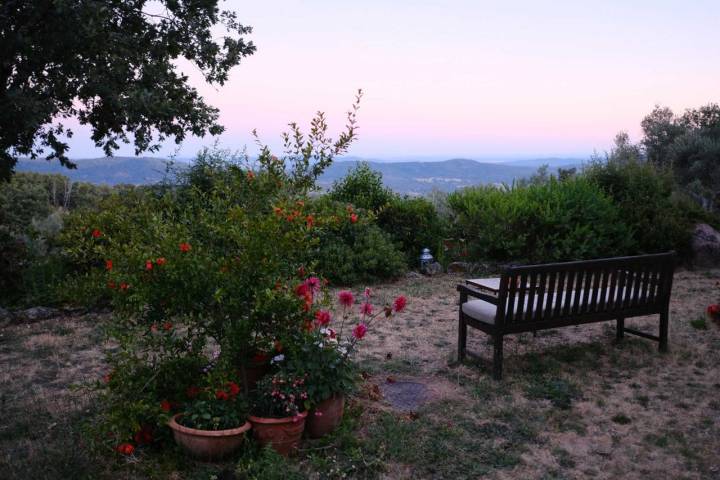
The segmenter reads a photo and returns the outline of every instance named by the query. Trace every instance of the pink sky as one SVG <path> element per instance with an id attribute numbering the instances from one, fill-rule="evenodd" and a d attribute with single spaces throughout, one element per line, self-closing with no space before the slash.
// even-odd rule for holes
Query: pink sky
<path id="1" fill-rule="evenodd" d="M 433 156 L 482 158 L 524 156 L 588 156 L 594 149 L 605 150 L 618 130 L 626 130 L 637 140 L 640 120 L 658 103 L 678 110 L 720 100 L 720 1 L 616 1 L 594 2 L 560 1 L 367 1 L 299 1 L 225 2 L 225 6 L 236 10 L 241 21 L 255 28 L 251 38 L 259 50 L 233 71 L 229 82 L 222 88 L 207 87 L 192 66 L 181 64 L 209 103 L 219 108 L 226 131 L 220 139 L 221 146 L 234 149 L 252 145 L 250 131 L 256 127 L 265 141 L 274 146 L 288 121 L 295 120 L 305 126 L 315 110 L 324 110 L 337 130 L 357 88 L 366 91 L 359 114 L 360 138 L 349 154 L 370 157 Z M 71 157 L 100 155 L 80 134 L 72 142 Z M 179 153 L 191 157 L 199 147 L 213 142 L 209 139 L 188 139 Z M 171 144 L 162 154 L 174 151 Z"/>

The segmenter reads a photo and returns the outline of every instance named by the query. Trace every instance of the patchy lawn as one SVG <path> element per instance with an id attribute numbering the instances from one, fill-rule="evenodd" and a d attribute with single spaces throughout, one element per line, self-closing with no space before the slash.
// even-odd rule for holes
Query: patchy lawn
<path id="1" fill-rule="evenodd" d="M 143 452 L 130 459 L 118 458 L 111 452 L 93 452 L 83 436 L 83 424 L 97 416 L 90 394 L 76 385 L 99 379 L 104 373 L 100 326 L 107 316 L 91 315 L 58 318 L 0 330 L 0 478 L 170 478 L 177 479 L 284 478 L 494 478 L 498 479 L 651 478 L 720 479 L 720 329 L 703 319 L 705 306 L 715 299 L 715 282 L 720 272 L 677 272 L 671 305 L 670 354 L 658 354 L 656 343 L 629 335 L 617 345 L 612 322 L 507 337 L 504 382 L 492 382 L 485 365 L 454 364 L 457 324 L 457 296 L 454 287 L 461 277 L 449 276 L 404 280 L 374 287 L 375 297 L 405 293 L 410 299 L 407 310 L 391 321 L 378 320 L 365 342 L 361 360 L 367 381 L 352 401 L 342 427 L 332 438 L 305 442 L 299 455 L 287 464 L 274 456 L 250 454 L 219 465 L 191 462 L 175 451 Z M 421 385 L 424 403 L 413 409 L 394 408 L 386 399 L 406 381 Z M 490 358 L 491 347 L 483 333 L 470 329 L 469 348 Z M 626 325 L 655 332 L 658 326 L 656 317 L 627 320 Z"/>

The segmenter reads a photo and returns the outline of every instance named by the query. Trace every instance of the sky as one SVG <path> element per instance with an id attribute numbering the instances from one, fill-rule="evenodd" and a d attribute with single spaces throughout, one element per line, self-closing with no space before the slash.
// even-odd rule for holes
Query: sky
<path id="1" fill-rule="evenodd" d="M 222 148 L 255 150 L 250 132 L 256 127 L 263 142 L 280 150 L 280 134 L 291 120 L 306 128 L 315 110 L 327 113 L 332 131 L 339 131 L 358 87 L 365 91 L 358 116 L 359 136 L 348 155 L 385 159 L 420 157 L 500 159 L 558 156 L 583 157 L 609 148 L 616 132 L 626 130 L 635 141 L 640 138 L 640 121 L 657 103 L 678 111 L 720 100 L 720 1 L 716 0 L 494 1 L 365 0 L 357 3 L 342 0 L 224 1 L 222 6 L 236 11 L 241 22 L 254 28 L 250 37 L 258 51 L 234 69 L 224 87 L 207 86 L 196 68 L 183 61 L 179 65 L 210 105 L 220 108 L 220 121 L 227 129 L 218 141 Z M 79 158 L 103 155 L 89 140 L 85 129 L 79 128 L 71 143 L 70 157 Z M 214 143 L 212 137 L 187 139 L 178 151 L 171 141 L 159 154 L 192 156 L 200 147 Z M 118 154 L 133 154 L 129 146 Z"/>

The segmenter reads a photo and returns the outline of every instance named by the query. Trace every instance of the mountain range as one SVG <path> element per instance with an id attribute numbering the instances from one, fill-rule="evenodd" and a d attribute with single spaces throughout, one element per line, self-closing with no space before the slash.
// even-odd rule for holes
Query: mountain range
<path id="1" fill-rule="evenodd" d="M 558 167 L 569 168 L 581 165 L 584 159 L 576 158 L 545 158 L 498 162 L 482 162 L 474 160 L 457 158 L 441 161 L 391 161 L 371 160 L 355 157 L 347 157 L 333 163 L 319 179 L 318 183 L 323 188 L 328 188 L 336 181 L 344 177 L 348 171 L 360 162 L 367 162 L 371 168 L 382 174 L 385 185 L 399 193 L 414 195 L 423 195 L 435 189 L 443 191 L 451 191 L 472 185 L 510 183 L 519 179 L 529 177 L 542 165 L 546 164 L 550 166 L 551 171 L 556 171 Z M 60 166 L 57 162 L 23 159 L 18 162 L 17 171 L 64 174 L 74 180 L 100 184 L 151 184 L 163 180 L 166 176 L 168 160 L 154 157 L 109 157 L 105 158 L 81 159 L 73 160 L 78 168 L 70 170 Z M 186 162 L 177 162 L 176 166 L 182 166 Z"/>

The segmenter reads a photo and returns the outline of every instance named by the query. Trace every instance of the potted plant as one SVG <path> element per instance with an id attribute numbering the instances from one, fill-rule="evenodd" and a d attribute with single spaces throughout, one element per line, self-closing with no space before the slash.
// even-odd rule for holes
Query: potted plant
<path id="1" fill-rule="evenodd" d="M 397 297 L 392 305 L 386 303 L 378 309 L 371 304 L 371 289 L 365 289 L 362 300 L 355 309 L 355 296 L 349 291 L 341 291 L 338 295 L 340 321 L 333 321 L 333 315 L 329 310 L 319 309 L 315 311 L 314 328 L 295 337 L 286 367 L 291 371 L 304 372 L 307 379 L 309 414 L 306 424 L 307 435 L 313 438 L 319 438 L 328 434 L 335 430 L 342 420 L 346 396 L 355 389 L 357 376 L 355 365 L 352 359 L 353 353 L 375 319 L 379 316 L 389 317 L 405 308 L 406 300 L 403 296 Z"/>
<path id="2" fill-rule="evenodd" d="M 193 456 L 205 460 L 216 460 L 224 458 L 238 449 L 244 441 L 244 434 L 251 428 L 251 424 L 247 420 L 247 404 L 244 398 L 239 395 L 241 388 L 236 382 L 227 382 L 219 388 L 201 388 L 191 387 L 188 391 L 188 396 L 193 397 L 186 405 L 182 412 L 172 416 L 168 423 L 172 431 L 176 443 Z"/>
<path id="3" fill-rule="evenodd" d="M 285 372 L 281 370 L 274 375 L 266 377 L 257 384 L 257 388 L 249 420 L 253 427 L 253 435 L 261 446 L 269 445 L 279 453 L 286 456 L 297 449 L 303 432 L 307 413 L 304 404 L 308 397 L 305 382 L 305 377 Z"/>

